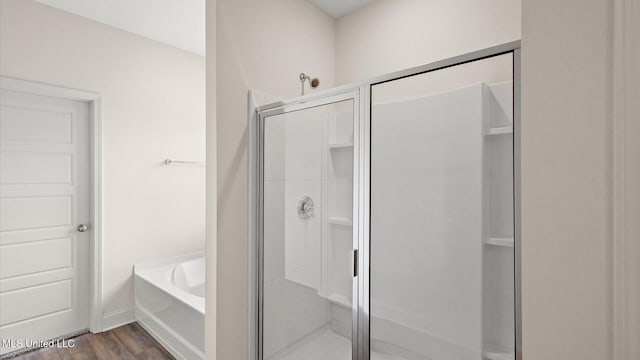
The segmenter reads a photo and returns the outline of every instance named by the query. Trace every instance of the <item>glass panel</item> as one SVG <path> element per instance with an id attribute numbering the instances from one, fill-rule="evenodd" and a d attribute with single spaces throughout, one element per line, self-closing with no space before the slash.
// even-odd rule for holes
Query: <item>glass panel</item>
<path id="1" fill-rule="evenodd" d="M 372 88 L 371 223 L 371 257 L 370 320 L 372 357 L 413 360 L 514 359 L 514 351 L 513 146 L 513 107 L 512 54 L 507 54 L 377 85 Z"/>
<path id="2" fill-rule="evenodd" d="M 350 359 L 352 355 L 352 289 L 351 260 L 353 244 L 353 140 L 354 118 L 353 100 L 271 116 L 265 119 L 264 136 L 264 165 L 263 328 L 263 358 L 271 360 L 328 359 Z"/>

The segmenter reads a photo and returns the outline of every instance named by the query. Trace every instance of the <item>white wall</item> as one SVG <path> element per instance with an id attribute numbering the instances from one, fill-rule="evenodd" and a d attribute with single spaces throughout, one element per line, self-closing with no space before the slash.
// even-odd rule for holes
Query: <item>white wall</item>
<path id="1" fill-rule="evenodd" d="M 362 80 L 370 77 L 424 64 L 511 41 L 520 39 L 521 0 L 450 0 L 446 1 L 424 0 L 378 0 L 357 11 L 336 20 L 336 84 L 342 84 Z"/>
<path id="2" fill-rule="evenodd" d="M 612 359 L 612 211 L 612 115 L 611 111 L 612 87 L 612 2 L 603 0 L 561 0 L 550 2 L 524 1 L 523 11 L 522 68 L 522 241 L 523 351 L 527 359 Z"/>
<path id="3" fill-rule="evenodd" d="M 95 92 L 103 95 L 104 178 L 103 301 L 105 314 L 124 310 L 123 316 L 130 316 L 133 305 L 132 266 L 137 262 L 201 250 L 204 245 L 204 167 L 167 167 L 160 163 L 166 158 L 203 161 L 205 151 L 205 58 L 30 1 L 20 0 L 1 0 L 0 5 L 0 75 Z"/>
<path id="4" fill-rule="evenodd" d="M 264 1 L 258 0 L 218 0 L 216 21 L 217 33 L 217 55 L 215 60 L 209 59 L 208 66 L 216 66 L 217 104 L 218 217 L 217 244 L 217 359 L 246 359 L 249 346 L 248 339 L 248 307 L 247 188 L 247 94 L 249 89 L 255 89 L 274 96 L 286 98 L 298 95 L 300 90 L 298 75 L 302 71 L 320 79 L 322 90 L 334 86 L 334 33 L 333 20 L 307 1 L 291 0 Z M 216 186 L 211 178 L 207 185 Z M 207 23 L 212 27 L 212 18 Z M 213 358 L 210 352 L 207 358 Z"/>

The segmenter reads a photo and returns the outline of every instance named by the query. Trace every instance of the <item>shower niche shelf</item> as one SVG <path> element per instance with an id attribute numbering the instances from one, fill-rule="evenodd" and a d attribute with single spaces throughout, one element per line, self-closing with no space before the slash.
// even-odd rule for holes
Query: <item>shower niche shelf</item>
<path id="1" fill-rule="evenodd" d="M 489 352 L 485 352 L 483 355 L 484 359 L 489 360 L 513 360 L 514 358 L 514 354 L 506 353 Z"/>
<path id="2" fill-rule="evenodd" d="M 485 99 L 486 113 L 484 136 L 484 175 L 485 181 L 484 196 L 485 216 L 484 220 L 486 233 L 481 240 L 483 244 L 483 303 L 486 304 L 483 325 L 483 339 L 484 347 L 483 360 L 514 360 L 514 355 L 509 350 L 515 348 L 512 339 L 514 318 L 512 309 L 514 302 L 514 292 L 507 290 L 513 287 L 514 242 L 513 211 L 513 133 L 512 82 L 488 85 Z"/>
<path id="3" fill-rule="evenodd" d="M 353 143 L 351 142 L 345 142 L 343 143 L 332 143 L 328 145 L 329 149 L 333 150 L 342 149 L 353 149 Z"/>
<path id="4" fill-rule="evenodd" d="M 508 238 L 494 237 L 490 237 L 485 240 L 485 245 L 501 246 L 506 247 L 513 247 L 514 245 L 514 240 L 512 237 Z"/>
<path id="5" fill-rule="evenodd" d="M 354 147 L 354 116 L 352 103 L 340 103 L 334 105 L 326 114 L 323 132 L 323 150 L 322 187 L 324 210 L 323 216 L 322 247 L 322 258 L 321 287 L 317 293 L 326 300 L 328 306 L 331 329 L 344 336 L 348 336 L 351 328 L 352 288 L 352 277 L 353 219 L 353 169 Z"/>
<path id="6" fill-rule="evenodd" d="M 334 225 L 348 226 L 352 226 L 354 224 L 353 223 L 352 219 L 343 217 L 329 217 L 328 219 L 328 223 Z"/>
<path id="7" fill-rule="evenodd" d="M 513 127 L 511 126 L 505 126 L 503 127 L 493 127 L 488 129 L 487 134 L 488 135 L 502 135 L 513 134 Z"/>
<path id="8" fill-rule="evenodd" d="M 352 306 L 352 302 L 349 297 L 341 294 L 336 293 L 332 293 L 326 298 L 333 303 L 344 307 L 351 308 Z"/>

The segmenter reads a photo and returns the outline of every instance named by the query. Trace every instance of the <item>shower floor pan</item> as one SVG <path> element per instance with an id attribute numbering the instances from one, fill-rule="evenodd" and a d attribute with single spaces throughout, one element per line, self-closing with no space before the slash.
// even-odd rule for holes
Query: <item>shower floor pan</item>
<path id="1" fill-rule="evenodd" d="M 346 338 L 333 332 L 330 328 L 325 327 L 306 337 L 285 350 L 268 357 L 267 360 L 298 360 L 302 359 L 309 360 L 325 360 L 329 359 L 336 360 L 350 360 L 352 356 L 352 343 Z M 382 354 L 371 351 L 371 360 L 403 360 L 403 359 Z"/>

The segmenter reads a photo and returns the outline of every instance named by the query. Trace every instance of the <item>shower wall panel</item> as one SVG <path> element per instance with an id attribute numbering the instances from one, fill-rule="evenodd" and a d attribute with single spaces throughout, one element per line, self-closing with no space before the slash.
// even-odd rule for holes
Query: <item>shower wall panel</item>
<path id="1" fill-rule="evenodd" d="M 264 183 L 265 205 L 264 237 L 267 244 L 264 248 L 265 265 L 264 272 L 264 300 L 270 309 L 264 313 L 264 321 L 269 327 L 265 332 L 264 351 L 265 359 L 326 324 L 329 318 L 328 301 L 318 295 L 321 279 L 321 216 L 323 207 L 320 184 L 322 171 L 321 152 L 323 119 L 324 113 L 317 111 L 310 111 L 274 116 L 265 129 L 265 179 Z M 298 201 L 303 195 L 314 198 L 316 216 L 304 221 L 298 217 L 296 210 Z"/>
<path id="2" fill-rule="evenodd" d="M 513 199 L 512 82 L 490 85 L 479 83 L 427 96 L 384 102 L 390 92 L 375 93 L 372 113 L 371 238 L 371 350 L 409 360 L 513 359 L 514 337 Z"/>
<path id="3" fill-rule="evenodd" d="M 408 351 L 439 359 L 479 359 L 482 347 L 482 241 L 483 225 L 482 208 L 483 186 L 483 83 L 438 95 L 375 105 L 372 118 L 371 300 L 372 348 L 385 347 L 384 343 L 396 344 Z"/>

